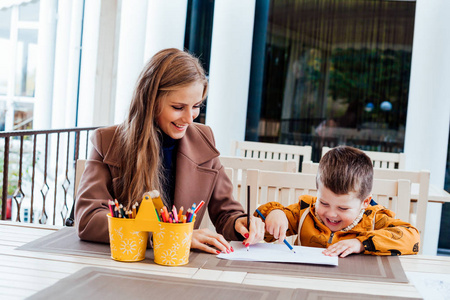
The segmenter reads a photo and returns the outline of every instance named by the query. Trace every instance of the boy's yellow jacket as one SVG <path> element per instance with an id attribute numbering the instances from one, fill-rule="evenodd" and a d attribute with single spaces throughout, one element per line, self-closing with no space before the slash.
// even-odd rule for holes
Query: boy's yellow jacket
<path id="1" fill-rule="evenodd" d="M 299 228 L 301 228 L 300 239 L 300 243 L 297 237 L 295 244 L 305 246 L 326 248 L 330 245 L 342 240 L 356 238 L 363 243 L 364 250 L 364 254 L 381 255 L 394 255 L 417 254 L 419 249 L 420 236 L 417 229 L 410 224 L 399 219 L 395 219 L 393 212 L 380 205 L 368 206 L 365 211 L 362 219 L 355 227 L 347 232 L 341 231 L 333 232 L 316 218 L 315 213 L 315 204 L 317 197 L 304 195 L 299 197 L 299 202 L 285 207 L 277 202 L 270 202 L 259 207 L 260 212 L 266 217 L 273 209 L 279 209 L 283 210 L 287 217 L 289 225 L 287 236 L 298 234 Z M 265 240 L 268 242 L 274 241 L 274 238 L 266 232 Z M 305 215 L 300 226 L 299 223 L 304 213 Z M 254 216 L 258 216 L 256 212 Z"/>

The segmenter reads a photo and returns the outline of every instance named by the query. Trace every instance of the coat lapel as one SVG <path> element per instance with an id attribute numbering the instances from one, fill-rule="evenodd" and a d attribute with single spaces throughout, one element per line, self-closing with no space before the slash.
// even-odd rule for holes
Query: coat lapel
<path id="1" fill-rule="evenodd" d="M 179 209 L 182 205 L 186 211 L 194 203 L 198 204 L 202 200 L 206 202 L 205 208 L 211 196 L 218 176 L 219 171 L 213 168 L 207 163 L 220 155 L 218 151 L 204 133 L 194 124 L 189 126 L 185 136 L 180 141 L 177 157 L 175 193 L 174 198 L 174 203 Z M 196 217 L 201 219 L 206 209 L 202 209 Z M 201 222 L 196 222 L 197 227 Z"/>

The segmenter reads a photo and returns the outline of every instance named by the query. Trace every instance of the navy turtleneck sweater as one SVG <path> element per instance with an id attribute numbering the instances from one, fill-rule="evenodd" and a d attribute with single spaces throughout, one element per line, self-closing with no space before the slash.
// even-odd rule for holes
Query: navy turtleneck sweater
<path id="1" fill-rule="evenodd" d="M 163 132 L 162 133 L 162 140 L 161 144 L 162 148 L 162 158 L 163 174 L 162 187 L 164 191 L 166 205 L 168 205 L 168 208 L 171 209 L 174 199 L 175 184 L 176 162 L 176 154 L 178 145 L 178 141 L 172 138 Z"/>

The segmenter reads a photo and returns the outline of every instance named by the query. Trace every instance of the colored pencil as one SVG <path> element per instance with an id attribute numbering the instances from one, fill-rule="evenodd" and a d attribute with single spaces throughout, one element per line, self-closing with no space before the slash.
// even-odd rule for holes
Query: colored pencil
<path id="1" fill-rule="evenodd" d="M 178 213 L 178 219 L 180 223 L 181 221 L 181 220 L 184 208 L 183 207 L 182 205 Z"/>
<path id="2" fill-rule="evenodd" d="M 136 218 L 136 204 L 133 204 L 132 209 L 132 217 L 133 219 Z"/>
<path id="3" fill-rule="evenodd" d="M 176 205 L 173 205 L 172 210 L 173 215 L 173 219 L 175 223 L 178 223 L 178 215 L 177 210 L 175 206 Z"/>
<path id="4" fill-rule="evenodd" d="M 194 211 L 195 215 L 199 210 L 199 209 L 206 203 L 202 200 L 199 204 Z"/>
<path id="5" fill-rule="evenodd" d="M 108 206 L 110 211 L 111 217 L 114 217 L 114 215 L 111 204 L 111 200 L 108 200 Z"/>
<path id="6" fill-rule="evenodd" d="M 247 228 L 250 233 L 250 187 L 248 184 L 247 189 Z M 249 251 L 249 246 L 247 246 L 247 251 Z"/>
<path id="7" fill-rule="evenodd" d="M 161 222 L 161 220 L 158 213 L 157 209 L 155 208 L 156 215 L 159 222 Z"/>

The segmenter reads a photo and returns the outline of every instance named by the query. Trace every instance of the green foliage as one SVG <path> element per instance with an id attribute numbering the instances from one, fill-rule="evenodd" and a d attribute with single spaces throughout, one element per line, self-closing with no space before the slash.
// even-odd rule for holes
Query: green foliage
<path id="1" fill-rule="evenodd" d="M 18 164 L 16 169 L 13 164 L 9 164 L 8 169 L 8 195 L 13 195 L 13 194 L 16 190 L 18 185 L 19 173 Z M 0 177 L 0 193 L 2 193 L 3 189 L 3 177 L 4 171 L 3 173 L 4 165 L 4 158 L 2 154 L 0 157 L 0 173 L 2 174 Z"/>
<path id="2" fill-rule="evenodd" d="M 349 109 L 353 109 L 357 111 L 359 116 L 363 116 L 364 112 L 364 108 L 367 103 L 373 103 L 376 108 L 365 117 L 365 121 L 378 122 L 382 123 L 394 121 L 398 124 L 400 116 L 400 123 L 405 123 L 406 119 L 406 105 L 408 97 L 411 60 L 411 51 L 395 50 L 389 49 L 385 50 L 364 48 L 360 49 L 347 48 L 349 49 L 335 49 L 331 56 L 331 66 L 329 76 L 329 94 L 333 100 L 349 104 Z M 393 107 L 392 112 L 388 117 L 397 119 L 393 120 L 387 119 L 386 113 L 379 109 L 379 105 L 384 101 L 389 101 Z"/>

